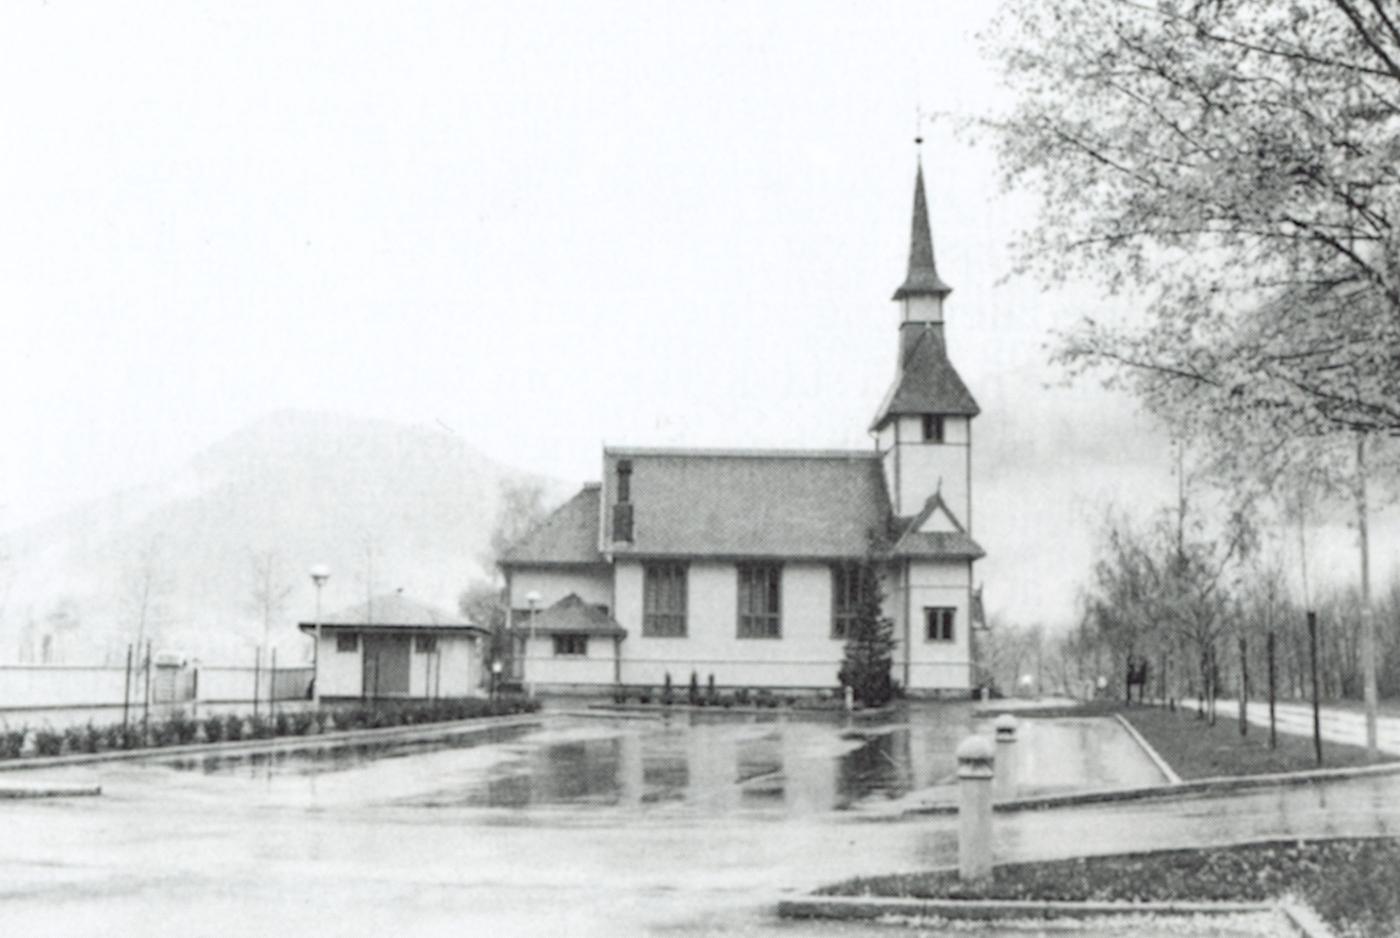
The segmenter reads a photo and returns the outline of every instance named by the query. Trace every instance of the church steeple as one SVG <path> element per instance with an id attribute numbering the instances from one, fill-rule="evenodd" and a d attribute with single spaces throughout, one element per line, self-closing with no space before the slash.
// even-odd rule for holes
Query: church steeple
<path id="1" fill-rule="evenodd" d="M 918 296 L 936 297 L 940 300 L 948 295 L 952 289 L 939 276 L 936 268 L 921 161 L 917 169 L 912 222 L 908 271 L 905 281 L 894 293 L 893 300 L 902 301 Z"/>
<path id="2" fill-rule="evenodd" d="M 980 412 L 977 404 L 948 357 L 943 328 L 943 303 L 952 290 L 939 276 L 936 267 L 921 163 L 916 176 L 908 270 L 906 278 L 892 298 L 902 306 L 896 375 L 870 427 L 883 458 L 894 512 L 902 517 L 917 514 L 933 493 L 940 493 L 949 514 L 970 529 L 971 511 L 970 476 L 971 420 Z"/>

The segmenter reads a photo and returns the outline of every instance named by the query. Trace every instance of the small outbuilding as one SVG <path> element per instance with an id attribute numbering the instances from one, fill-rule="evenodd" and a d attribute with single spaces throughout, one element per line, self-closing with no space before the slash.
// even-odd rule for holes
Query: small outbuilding
<path id="1" fill-rule="evenodd" d="M 316 655 L 316 682 L 322 699 L 438 698 L 483 695 L 482 659 L 487 630 L 461 617 L 408 598 L 397 592 L 373 598 L 354 607 L 322 616 L 320 645 Z M 315 638 L 317 622 L 300 622 L 299 629 Z"/>

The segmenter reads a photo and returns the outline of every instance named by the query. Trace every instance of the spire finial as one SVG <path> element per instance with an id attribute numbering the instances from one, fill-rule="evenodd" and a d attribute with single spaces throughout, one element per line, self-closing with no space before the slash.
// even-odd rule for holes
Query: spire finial
<path id="1" fill-rule="evenodd" d="M 943 297 L 951 293 L 951 288 L 941 280 L 936 269 L 925 191 L 921 158 L 916 173 L 908 271 L 905 281 L 895 293 L 893 299 L 897 301 L 918 295 Z"/>
<path id="2" fill-rule="evenodd" d="M 921 166 L 922 148 L 924 140 L 922 133 L 924 116 L 921 105 L 916 105 L 915 133 L 914 140 L 916 148 L 916 158 Z"/>

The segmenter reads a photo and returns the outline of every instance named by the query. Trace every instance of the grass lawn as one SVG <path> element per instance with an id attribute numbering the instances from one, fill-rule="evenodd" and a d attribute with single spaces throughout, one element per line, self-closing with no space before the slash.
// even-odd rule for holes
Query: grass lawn
<path id="1" fill-rule="evenodd" d="M 1400 866 L 1400 838 L 1273 842 L 1221 848 L 1164 851 L 997 866 L 990 881 L 975 888 L 961 883 L 954 872 L 908 874 L 851 880 L 819 891 L 825 895 L 885 897 L 1087 901 L 1267 901 L 1287 895 L 1299 896 L 1315 908 L 1340 935 L 1367 938 L 1400 935 L 1400 897 L 1396 871 Z"/>
<path id="2" fill-rule="evenodd" d="M 1307 770 L 1318 768 L 1311 737 L 1278 732 L 1276 749 L 1268 749 L 1268 728 L 1256 725 L 1248 725 L 1248 735 L 1241 738 L 1237 719 L 1218 710 L 1216 725 L 1212 727 L 1193 710 L 1170 710 L 1147 707 L 1120 707 L 1116 711 L 1122 713 L 1183 779 L 1262 774 Z M 1323 768 L 1368 765 L 1365 748 L 1323 741 Z M 1382 761 L 1395 761 L 1395 757 L 1382 754 Z"/>

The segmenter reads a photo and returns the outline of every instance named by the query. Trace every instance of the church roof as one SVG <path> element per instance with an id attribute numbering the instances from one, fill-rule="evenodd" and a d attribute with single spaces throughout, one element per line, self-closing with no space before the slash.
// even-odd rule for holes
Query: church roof
<path id="1" fill-rule="evenodd" d="M 863 556 L 873 535 L 883 533 L 890 517 L 890 503 L 878 454 L 870 451 L 677 450 L 606 449 L 604 493 L 610 506 L 617 501 L 617 462 L 631 460 L 631 501 L 634 505 L 633 542 L 612 545 L 611 511 L 602 516 L 609 526 L 606 542 L 620 553 L 656 556 L 718 556 L 736 558 L 830 558 Z"/>
<path id="2" fill-rule="evenodd" d="M 935 328 L 906 325 L 901 329 L 918 329 L 918 334 L 907 344 L 899 375 L 887 393 L 871 425 L 872 430 L 877 429 L 891 417 L 907 414 L 933 414 L 975 416 L 980 412 L 980 408 L 948 358 L 941 331 Z"/>
<path id="3" fill-rule="evenodd" d="M 921 164 L 917 171 L 911 230 L 911 239 L 908 272 L 904 282 L 896 291 L 892 299 L 899 300 L 918 295 L 947 296 L 952 290 L 939 276 L 936 267 Z"/>
<path id="4" fill-rule="evenodd" d="M 589 565 L 603 563 L 599 549 L 600 487 L 596 482 L 583 487 L 575 496 L 548 516 L 543 522 L 506 550 L 498 562 L 504 567 L 514 565 Z"/>
<path id="5" fill-rule="evenodd" d="M 539 634 L 574 634 L 626 636 L 626 630 L 602 607 L 587 603 L 576 594 L 571 593 L 555 604 L 536 613 L 533 622 L 527 617 L 514 623 L 517 629 L 532 629 Z"/>
<path id="6" fill-rule="evenodd" d="M 322 616 L 319 624 L 325 627 L 353 627 L 381 629 L 464 629 L 485 632 L 486 630 L 458 614 L 442 610 L 404 596 L 400 591 L 373 597 L 366 602 Z M 302 630 L 314 629 L 316 622 L 300 622 Z"/>

